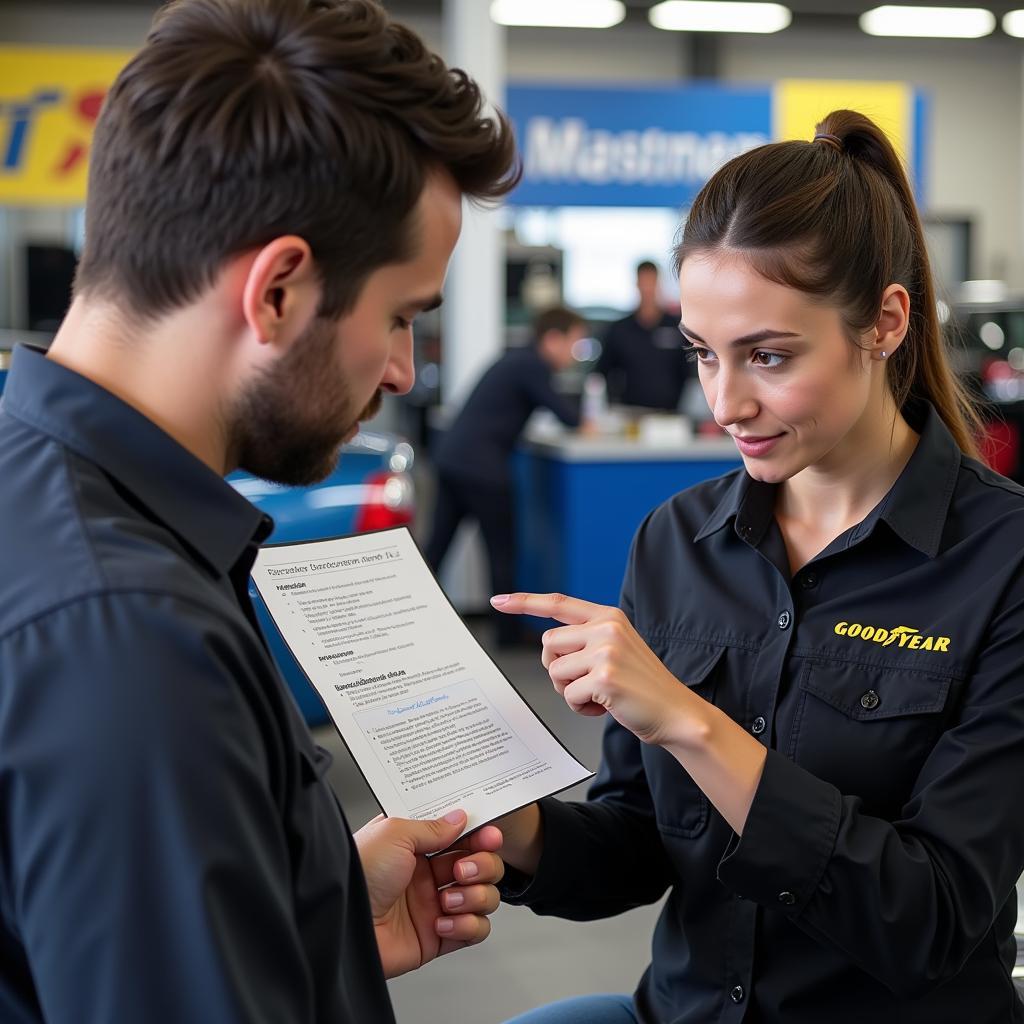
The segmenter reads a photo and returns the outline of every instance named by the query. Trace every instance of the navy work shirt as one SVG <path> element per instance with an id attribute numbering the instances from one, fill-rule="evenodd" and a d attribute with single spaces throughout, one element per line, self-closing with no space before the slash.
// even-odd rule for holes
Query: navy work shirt
<path id="1" fill-rule="evenodd" d="M 1014 959 L 1015 883 L 1024 866 L 1024 490 L 961 454 L 936 412 L 925 410 L 917 449 L 891 491 L 864 521 L 845 532 L 793 576 L 774 514 L 775 489 L 738 471 L 678 494 L 649 515 L 635 538 L 623 590 L 623 608 L 643 638 L 677 678 L 745 727 L 767 748 L 767 761 L 741 838 L 736 835 L 670 753 L 642 743 L 611 719 L 606 726 L 603 764 L 586 803 L 542 802 L 545 848 L 534 880 L 507 878 L 506 897 L 541 912 L 576 919 L 603 918 L 670 894 L 656 929 L 652 962 L 634 998 L 643 1024 L 826 1024 L 1005 1024 L 1024 1020 L 1011 978 Z"/>
<path id="2" fill-rule="evenodd" d="M 529 417 L 538 408 L 548 408 L 566 425 L 576 427 L 579 423 L 578 410 L 568 397 L 555 391 L 552 384 L 552 370 L 534 345 L 508 351 L 484 373 L 451 426 L 441 439 L 434 454 L 436 466 L 443 474 L 493 487 L 507 487 L 510 481 L 509 459 Z"/>
<path id="3" fill-rule="evenodd" d="M 594 369 L 607 377 L 609 397 L 618 403 L 670 411 L 677 409 L 690 368 L 678 326 L 678 318 L 665 313 L 654 327 L 641 325 L 635 313 L 612 324 L 603 342 L 602 352 Z"/>
<path id="4" fill-rule="evenodd" d="M 342 813 L 323 778 L 327 755 L 315 747 L 259 636 L 246 591 L 248 572 L 270 521 L 153 423 L 97 385 L 28 348 L 18 348 L 0 407 L 0 698 L 0 1019 L 6 1024 L 108 1022 L 392 1022 L 362 871 Z"/>

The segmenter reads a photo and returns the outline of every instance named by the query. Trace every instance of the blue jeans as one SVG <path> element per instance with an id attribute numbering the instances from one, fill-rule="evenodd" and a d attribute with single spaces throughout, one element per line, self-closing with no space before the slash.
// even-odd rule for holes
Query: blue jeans
<path id="1" fill-rule="evenodd" d="M 529 1011 L 505 1023 L 507 1024 L 637 1024 L 631 997 L 619 994 L 575 997 Z"/>

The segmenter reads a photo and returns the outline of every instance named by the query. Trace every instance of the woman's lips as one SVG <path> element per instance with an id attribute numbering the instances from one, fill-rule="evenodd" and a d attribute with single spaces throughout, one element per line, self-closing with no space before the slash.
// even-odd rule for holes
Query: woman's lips
<path id="1" fill-rule="evenodd" d="M 770 453 L 785 434 L 778 434 L 773 436 L 763 437 L 744 437 L 733 435 L 733 438 L 742 454 L 755 458 L 765 456 Z"/>

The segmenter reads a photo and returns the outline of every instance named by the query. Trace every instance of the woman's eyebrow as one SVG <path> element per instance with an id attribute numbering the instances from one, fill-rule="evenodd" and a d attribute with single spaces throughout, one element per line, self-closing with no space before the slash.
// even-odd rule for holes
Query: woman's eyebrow
<path id="1" fill-rule="evenodd" d="M 771 339 L 800 337 L 797 333 L 771 329 L 765 329 L 735 339 L 728 343 L 730 347 L 737 347 L 764 342 Z M 703 344 L 707 344 L 700 336 L 680 322 L 678 326 L 681 333 L 695 341 Z"/>

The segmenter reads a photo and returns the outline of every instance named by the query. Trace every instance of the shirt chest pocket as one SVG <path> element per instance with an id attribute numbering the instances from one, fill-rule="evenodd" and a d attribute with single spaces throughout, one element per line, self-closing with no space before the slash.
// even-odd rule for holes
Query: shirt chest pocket
<path id="1" fill-rule="evenodd" d="M 708 824 L 709 801 L 687 772 L 671 754 L 659 747 L 642 745 L 642 756 L 659 830 L 666 835 L 690 839 L 701 834 Z M 647 640 L 653 651 L 678 680 L 710 703 L 714 703 L 715 690 L 725 649 L 718 645 L 681 642 L 655 642 Z"/>
<path id="2" fill-rule="evenodd" d="M 952 679 L 907 668 L 881 668 L 853 663 L 811 660 L 801 673 L 788 753 L 793 760 L 817 776 L 835 785 L 843 794 L 860 796 L 870 812 L 894 815 L 909 797 L 922 767 L 943 728 Z"/>

